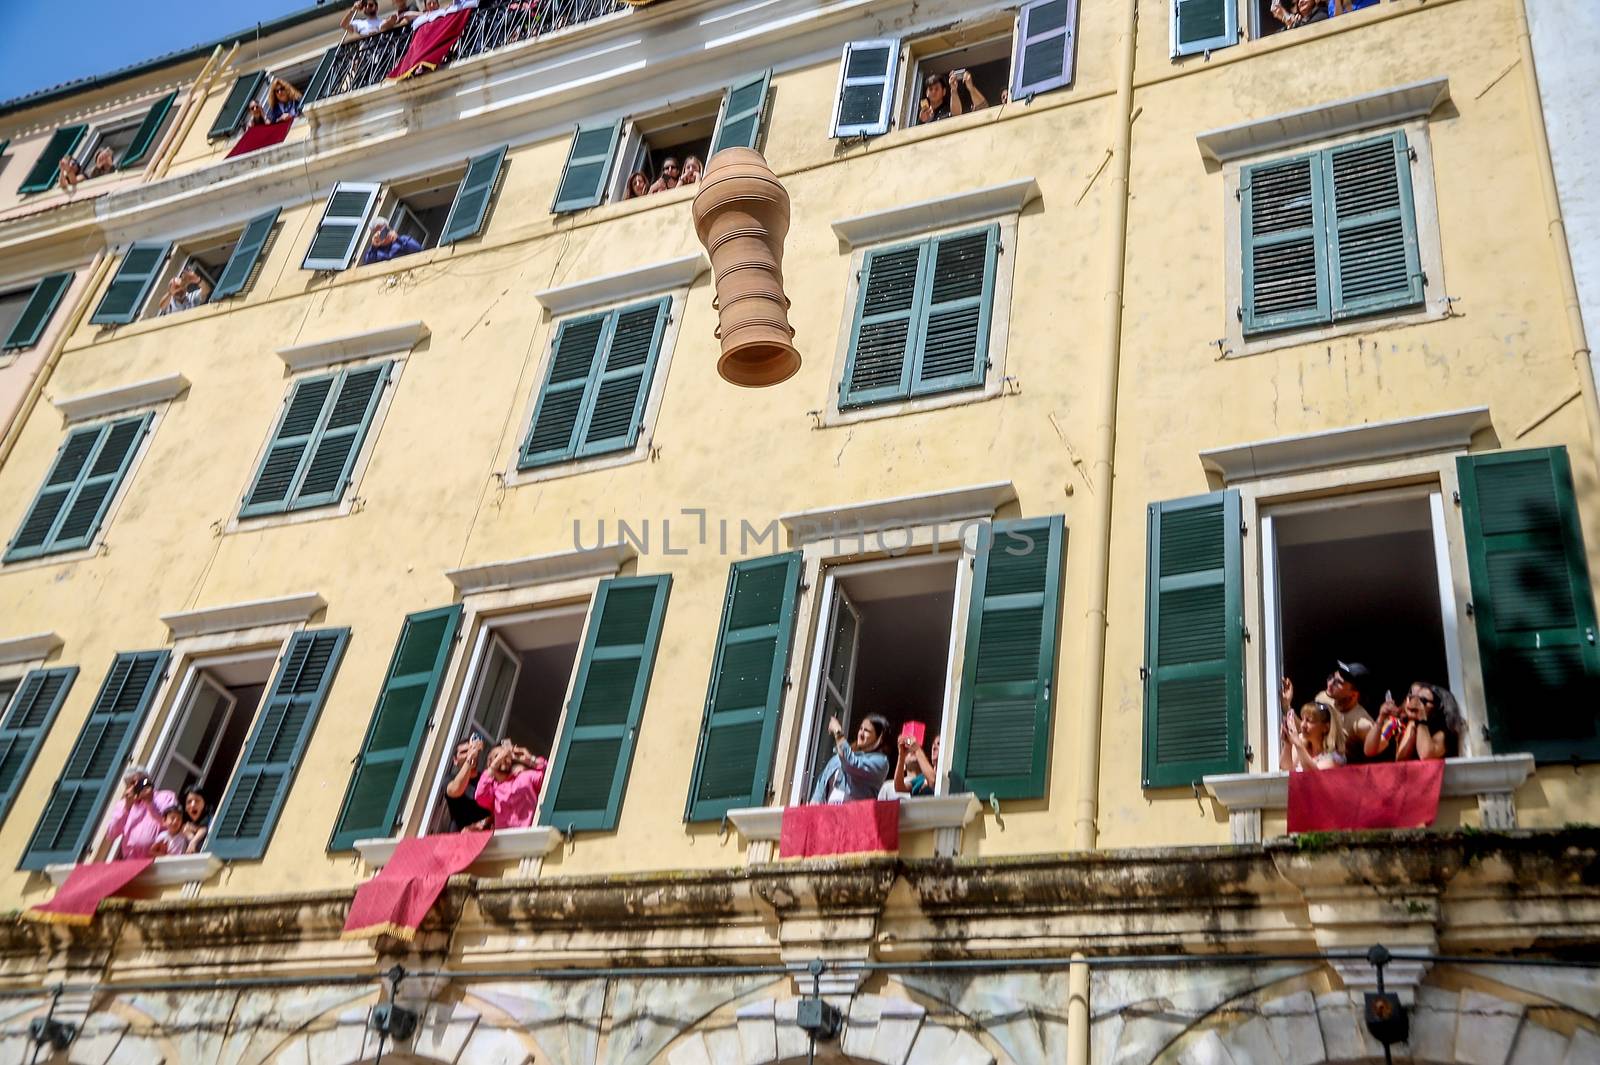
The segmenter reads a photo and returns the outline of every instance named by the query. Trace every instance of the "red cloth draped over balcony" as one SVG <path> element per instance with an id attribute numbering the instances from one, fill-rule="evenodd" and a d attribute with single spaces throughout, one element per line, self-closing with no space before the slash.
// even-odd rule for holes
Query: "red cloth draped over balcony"
<path id="1" fill-rule="evenodd" d="M 153 857 L 76 865 L 53 897 L 48 902 L 22 910 L 22 917 L 35 921 L 73 925 L 87 925 L 92 922 L 100 902 L 124 888 L 154 863 Z"/>
<path id="2" fill-rule="evenodd" d="M 1320 771 L 1294 772 L 1289 775 L 1287 820 L 1289 832 L 1419 828 L 1431 825 L 1437 817 L 1445 761 L 1439 760 L 1354 765 Z"/>
<path id="3" fill-rule="evenodd" d="M 393 855 L 376 876 L 359 887 L 348 913 L 342 939 L 372 938 L 385 934 L 409 942 L 441 892 L 449 877 L 463 871 L 475 861 L 490 841 L 491 832 L 461 832 L 401 840 Z"/>
<path id="4" fill-rule="evenodd" d="M 865 800 L 840 804 L 813 804 L 787 808 L 783 811 L 778 854 L 783 858 L 804 858 L 854 853 L 897 852 L 899 842 L 899 801 L 886 801 Z"/>
<path id="5" fill-rule="evenodd" d="M 292 117 L 275 122 L 257 125 L 246 129 L 238 141 L 228 154 L 228 159 L 279 144 L 286 138 L 293 121 Z"/>
<path id="6" fill-rule="evenodd" d="M 405 54 L 386 76 L 392 80 L 402 79 L 433 70 L 442 65 L 472 16 L 473 9 L 463 9 L 414 25 L 409 45 Z"/>

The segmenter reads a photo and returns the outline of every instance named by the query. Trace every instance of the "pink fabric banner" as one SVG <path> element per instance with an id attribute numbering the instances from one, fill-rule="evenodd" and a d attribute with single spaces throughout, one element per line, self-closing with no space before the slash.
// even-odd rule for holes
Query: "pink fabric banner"
<path id="1" fill-rule="evenodd" d="M 34 921 L 75 925 L 91 924 L 101 901 L 119 892 L 153 864 L 154 857 L 77 865 L 49 902 L 22 910 L 21 916 Z"/>
<path id="2" fill-rule="evenodd" d="M 292 117 L 275 122 L 257 125 L 246 129 L 232 149 L 228 153 L 227 158 L 232 158 L 278 144 L 286 138 L 293 121 Z"/>
<path id="3" fill-rule="evenodd" d="M 401 840 L 393 856 L 375 877 L 360 886 L 351 905 L 342 934 L 345 939 L 371 938 L 386 934 L 408 942 L 437 899 L 449 877 L 465 870 L 475 861 L 490 841 L 491 832 L 461 832 Z"/>
<path id="4" fill-rule="evenodd" d="M 1355 765 L 1317 771 L 1294 772 L 1289 775 L 1287 827 L 1290 833 L 1427 827 L 1436 820 L 1445 764 L 1443 759 Z"/>
<path id="5" fill-rule="evenodd" d="M 864 800 L 840 804 L 810 804 L 784 809 L 782 817 L 779 848 L 781 858 L 804 858 L 854 853 L 895 852 L 899 850 L 899 801 Z"/>

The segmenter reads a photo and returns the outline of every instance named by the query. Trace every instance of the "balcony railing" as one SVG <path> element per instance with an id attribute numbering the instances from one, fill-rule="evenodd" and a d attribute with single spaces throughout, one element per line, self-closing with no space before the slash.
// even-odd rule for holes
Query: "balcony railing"
<path id="1" fill-rule="evenodd" d="M 629 6 L 624 0 L 496 0 L 480 4 L 471 14 L 463 32 L 447 58 L 446 63 L 462 60 L 618 12 Z M 381 83 L 406 52 L 411 40 L 411 28 L 405 24 L 384 32 L 341 42 L 324 58 L 318 84 L 312 90 L 313 99 L 320 100 L 352 92 Z"/>

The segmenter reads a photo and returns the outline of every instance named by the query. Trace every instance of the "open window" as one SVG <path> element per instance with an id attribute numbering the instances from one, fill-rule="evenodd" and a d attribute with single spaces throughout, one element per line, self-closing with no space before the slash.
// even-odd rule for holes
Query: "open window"
<path id="1" fill-rule="evenodd" d="M 991 20 L 968 26 L 959 26 L 938 35 L 908 41 L 909 77 L 901 114 L 902 123 L 908 127 L 956 114 L 955 99 L 959 97 L 962 114 L 1006 101 L 1009 90 L 1014 42 L 1014 22 L 1008 18 L 1000 21 Z M 957 96 L 939 95 L 934 119 L 919 116 L 921 101 L 930 95 L 925 87 L 930 78 L 939 80 L 943 93 L 948 94 L 952 74 L 956 74 Z M 971 75 L 972 87 L 965 86 L 963 73 Z"/>
<path id="2" fill-rule="evenodd" d="M 674 181 L 682 176 L 683 166 L 690 157 L 698 159 L 703 167 L 710 154 L 721 102 L 720 97 L 710 97 L 666 111 L 632 118 L 627 122 L 618 156 L 618 165 L 614 167 L 609 199 L 614 202 L 629 198 L 629 182 L 633 174 L 641 173 L 651 185 L 664 176 Z"/>
<path id="3" fill-rule="evenodd" d="M 815 639 L 800 753 L 790 797 L 791 804 L 806 802 L 832 751 L 827 728 L 829 717 L 837 716 L 850 738 L 865 715 L 877 713 L 889 720 L 891 745 L 909 721 L 925 726 L 924 750 L 947 731 L 954 694 L 952 690 L 958 552 L 832 566 L 825 570 L 819 638 Z M 937 793 L 944 794 L 946 759 L 936 767 Z M 894 750 L 886 744 L 893 773 Z"/>
<path id="4" fill-rule="evenodd" d="M 0 292 L 0 338 L 9 338 L 17 326 L 32 296 L 36 286 L 28 285 L 23 287 Z M 9 350 L 11 346 L 8 342 L 4 350 Z"/>
<path id="5" fill-rule="evenodd" d="M 1359 661 L 1371 669 L 1370 690 L 1363 692 L 1363 706 L 1375 716 L 1388 690 L 1401 702 L 1412 681 L 1425 680 L 1462 692 L 1462 672 L 1455 622 L 1456 613 L 1440 488 L 1436 485 L 1369 492 L 1263 507 L 1260 518 L 1267 686 L 1263 705 L 1268 706 L 1268 767 L 1279 770 L 1277 737 L 1280 720 L 1278 677 L 1290 676 L 1300 704 L 1321 691 L 1335 660 Z"/>
<path id="6" fill-rule="evenodd" d="M 455 829 L 443 792 L 454 770 L 449 761 L 458 744 L 478 735 L 489 747 L 506 737 L 553 762 L 559 725 L 579 652 L 589 601 L 584 601 L 489 619 L 479 631 L 461 700 L 458 706 L 424 824 L 428 833 Z"/>
<path id="7" fill-rule="evenodd" d="M 159 738 L 150 765 L 155 786 L 181 796 L 188 788 L 198 788 L 206 799 L 208 811 L 215 811 L 232 780 L 277 657 L 277 647 L 262 652 L 196 661 L 185 676 L 173 712 Z"/>

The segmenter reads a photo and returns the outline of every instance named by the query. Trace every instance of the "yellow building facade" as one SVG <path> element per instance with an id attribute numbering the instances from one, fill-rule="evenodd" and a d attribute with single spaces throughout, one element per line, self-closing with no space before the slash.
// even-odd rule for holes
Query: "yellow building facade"
<path id="1" fill-rule="evenodd" d="M 407 30 L 340 42 L 337 14 L 312 9 L 229 44 L 8 106 L 0 116 L 0 308 L 16 307 L 0 378 L 7 430 L 0 448 L 0 696 L 6 697 L 1 891 L 13 911 L 45 903 L 75 864 L 112 856 L 103 826 L 127 766 L 206 793 L 214 821 L 200 853 L 163 858 L 84 927 L 4 920 L 5 1051 L 75 1062 L 696 1062 L 1381 1061 L 1362 1016 L 1376 942 L 1409 1009 L 1414 1061 L 1581 1061 L 1600 1051 L 1594 957 L 1596 728 L 1597 406 L 1520 0 L 1393 0 L 1278 33 L 1270 5 L 1235 2 L 657 4 L 480 4 L 445 66 L 389 83 Z M 1353 658 L 1370 666 L 1368 710 L 1420 679 L 1453 691 L 1464 719 L 1430 831 L 1288 837 L 1278 695 L 1286 675 L 1304 700 Z M 793 202 L 782 275 L 801 370 L 773 388 L 740 388 L 718 377 L 718 285 L 691 221 L 695 185 L 629 197 L 628 176 L 739 144 L 759 148 Z M 340 939 L 351 896 L 407 838 L 446 830 L 451 754 L 470 735 L 511 736 L 551 762 L 533 826 L 500 831 L 409 941 Z M 781 809 L 807 800 L 828 752 L 823 721 L 877 712 L 941 738 L 933 795 L 902 800 L 897 853 L 780 860 Z M 230 154 L 276 77 L 309 100 L 278 144 Z M 63 190 L 57 160 L 110 147 L 127 165 Z M 919 122 L 923 83 L 953 78 L 967 113 Z M 421 250 L 361 266 L 379 217 Z M 802 1024 L 818 998 L 839 1010 L 842 1028 L 813 1042 Z M 375 1004 L 415 1010 L 416 1032 L 379 1034 Z M 42 1019 L 74 1026 L 56 1049 Z"/>

